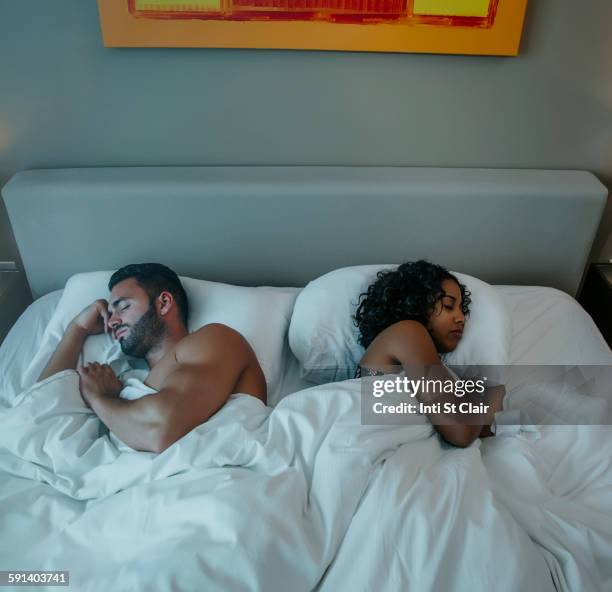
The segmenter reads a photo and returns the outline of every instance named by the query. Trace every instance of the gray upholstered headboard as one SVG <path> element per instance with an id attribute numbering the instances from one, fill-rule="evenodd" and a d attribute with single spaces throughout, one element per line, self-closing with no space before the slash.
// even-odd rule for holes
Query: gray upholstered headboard
<path id="1" fill-rule="evenodd" d="M 71 273 L 115 268 L 130 262 L 157 261 L 172 266 L 179 274 L 244 285 L 301 285 L 329 270 L 347 265 L 396 262 L 425 258 L 457 271 L 475 275 L 491 283 L 549 285 L 575 295 L 606 200 L 607 190 L 590 172 L 570 171 L 415 168 L 399 167 L 176 167 L 33 170 L 16 174 L 2 191 L 28 279 L 35 297 L 62 286 Z"/>

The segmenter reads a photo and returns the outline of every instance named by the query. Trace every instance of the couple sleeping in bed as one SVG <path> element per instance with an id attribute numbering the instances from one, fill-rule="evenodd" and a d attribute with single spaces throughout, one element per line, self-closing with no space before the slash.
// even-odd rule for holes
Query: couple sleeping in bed
<path id="1" fill-rule="evenodd" d="M 38 380 L 42 380 L 64 370 L 76 369 L 80 378 L 80 391 L 85 402 L 108 428 L 124 442 L 136 450 L 161 452 L 216 413 L 234 392 L 251 395 L 266 403 L 266 381 L 254 351 L 240 333 L 223 324 L 208 324 L 190 334 L 187 329 L 188 305 L 186 293 L 176 273 L 162 264 L 147 263 L 125 266 L 114 273 L 109 282 L 109 300 L 96 300 L 73 319 Z M 368 374 L 383 373 L 377 369 L 401 366 L 406 370 L 419 366 L 435 369 L 435 377 L 445 380 L 454 378 L 441 362 L 439 355 L 454 350 L 461 338 L 470 303 L 469 294 L 453 275 L 440 266 L 423 261 L 402 264 L 396 270 L 379 272 L 377 279 L 363 296 L 354 318 L 360 330 L 360 342 L 366 349 L 356 373 L 359 378 L 363 367 Z M 77 367 L 80 352 L 87 336 L 108 331 L 127 355 L 145 359 L 151 369 L 144 383 L 157 392 L 133 401 L 119 398 L 123 385 L 109 365 L 92 363 Z M 468 424 L 440 414 L 428 414 L 438 432 L 449 443 L 463 448 L 478 438 L 493 435 L 489 428 L 495 412 L 500 410 L 504 392 L 501 386 L 493 394 L 489 411 Z"/>

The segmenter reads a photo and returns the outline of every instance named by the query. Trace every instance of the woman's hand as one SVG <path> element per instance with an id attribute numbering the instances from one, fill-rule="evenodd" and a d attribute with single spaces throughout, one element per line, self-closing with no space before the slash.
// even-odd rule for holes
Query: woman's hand
<path id="1" fill-rule="evenodd" d="M 501 412 L 503 409 L 503 399 L 506 393 L 505 386 L 501 385 L 493 387 L 489 387 L 485 390 L 487 399 L 487 403 L 489 406 L 489 410 L 487 414 L 488 422 L 487 424 L 483 425 L 482 429 L 479 435 L 480 438 L 491 437 L 495 436 L 495 433 L 491 431 L 491 426 L 494 420 L 495 413 Z"/>

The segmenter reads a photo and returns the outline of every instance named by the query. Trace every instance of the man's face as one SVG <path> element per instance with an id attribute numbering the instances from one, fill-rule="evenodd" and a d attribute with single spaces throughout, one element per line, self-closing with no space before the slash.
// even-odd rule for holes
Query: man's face
<path id="1" fill-rule="evenodd" d="M 127 355 L 144 358 L 151 348 L 156 345 L 165 332 L 165 325 L 158 316 L 154 301 L 150 303 L 148 295 L 134 278 L 128 278 L 115 285 L 111 291 L 109 299 L 109 312 L 110 316 L 108 325 L 114 336 L 119 341 L 122 351 Z"/>

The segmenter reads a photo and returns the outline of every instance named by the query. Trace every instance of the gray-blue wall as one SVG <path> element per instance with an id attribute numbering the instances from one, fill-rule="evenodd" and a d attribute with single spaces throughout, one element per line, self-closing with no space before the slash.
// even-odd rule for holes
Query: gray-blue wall
<path id="1" fill-rule="evenodd" d="M 612 181 L 612 4 L 611 0 L 529 0 L 521 55 L 517 58 L 256 50 L 176 49 L 105 49 L 102 44 L 95 0 L 0 0 L 0 184 L 25 168 L 120 165 L 293 164 L 410 165 L 484 167 L 575 168 L 594 171 L 610 188 Z M 612 259 L 612 210 L 610 206 L 592 254 L 598 260 Z M 4 210 L 0 210 L 0 259 L 14 259 L 15 249 Z"/>

